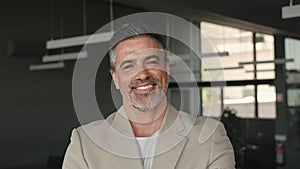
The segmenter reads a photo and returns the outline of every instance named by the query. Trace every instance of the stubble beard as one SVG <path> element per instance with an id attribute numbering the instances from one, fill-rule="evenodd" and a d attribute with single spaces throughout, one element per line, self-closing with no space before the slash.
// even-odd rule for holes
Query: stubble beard
<path id="1" fill-rule="evenodd" d="M 130 103 L 133 107 L 139 111 L 143 112 L 155 109 L 162 101 L 164 96 L 163 92 L 159 89 L 155 89 L 148 94 L 136 94 L 131 91 L 129 95 L 130 99 Z"/>

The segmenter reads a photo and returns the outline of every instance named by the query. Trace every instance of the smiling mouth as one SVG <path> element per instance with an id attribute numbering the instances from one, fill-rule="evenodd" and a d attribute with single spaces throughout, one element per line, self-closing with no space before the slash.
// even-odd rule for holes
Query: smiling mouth
<path id="1" fill-rule="evenodd" d="M 156 84 L 141 84 L 143 85 L 139 85 L 137 86 L 132 88 L 133 91 L 138 94 L 148 94 L 153 90 L 156 88 Z"/>
<path id="2" fill-rule="evenodd" d="M 135 89 L 139 90 L 146 90 L 151 88 L 155 85 L 150 84 L 152 85 L 142 86 L 140 86 Z"/>

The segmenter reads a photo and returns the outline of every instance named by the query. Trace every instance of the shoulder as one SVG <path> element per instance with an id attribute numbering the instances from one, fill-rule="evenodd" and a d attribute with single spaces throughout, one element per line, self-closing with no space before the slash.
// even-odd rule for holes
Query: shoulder
<path id="1" fill-rule="evenodd" d="M 204 143 L 208 141 L 209 140 L 218 139 L 218 137 L 227 137 L 226 135 L 226 131 L 222 122 L 217 120 L 217 119 L 206 117 L 201 116 L 197 117 L 192 117 L 186 113 L 180 113 L 182 114 L 181 116 L 185 124 L 189 123 L 193 123 L 189 136 L 192 137 L 193 137 L 198 140 L 199 143 Z"/>
<path id="2" fill-rule="evenodd" d="M 76 132 L 81 136 L 90 135 L 97 135 L 100 133 L 98 132 L 104 131 L 109 127 L 113 120 L 116 114 L 116 112 L 114 112 L 105 119 L 101 120 L 97 120 L 83 125 L 78 127 L 73 130 L 73 133 Z"/>

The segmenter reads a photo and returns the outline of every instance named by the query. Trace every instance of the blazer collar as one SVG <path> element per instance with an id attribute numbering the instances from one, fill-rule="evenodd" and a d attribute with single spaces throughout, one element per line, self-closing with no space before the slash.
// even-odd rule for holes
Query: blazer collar
<path id="1" fill-rule="evenodd" d="M 188 139 L 185 137 L 190 128 L 193 124 L 191 119 L 185 113 L 179 112 L 172 106 L 168 104 L 167 110 L 160 129 L 160 134 L 157 139 L 158 139 L 156 147 L 155 154 L 153 162 L 153 169 L 174 169 Z M 127 117 L 123 107 L 121 107 L 116 113 L 114 117 L 111 122 L 111 127 L 122 135 L 133 139 L 128 144 L 127 148 L 130 147 L 130 151 L 139 152 L 138 146 L 135 141 L 135 137 L 129 121 Z M 112 146 L 121 148 L 124 144 L 116 146 L 116 141 L 113 141 L 115 145 L 110 145 Z M 137 166 L 141 166 L 141 164 L 136 164 Z M 134 159 L 132 162 L 137 163 Z M 128 165 L 134 165 L 129 163 Z"/>
<path id="2" fill-rule="evenodd" d="M 185 136 L 188 131 L 189 127 L 189 122 L 186 118 L 185 113 L 183 114 L 182 112 L 178 112 L 173 106 L 169 105 L 164 119 L 161 127 L 161 131 L 156 147 L 156 154 L 154 158 L 153 163 L 152 165 L 153 169 L 172 169 L 176 168 L 176 165 L 188 140 Z"/>
<path id="3" fill-rule="evenodd" d="M 119 109 L 115 114 L 114 118 L 111 124 L 111 127 L 121 134 L 130 137 L 135 137 L 129 120 L 128 119 L 123 106 L 119 108 Z"/>
<path id="4" fill-rule="evenodd" d="M 181 118 L 180 114 L 172 105 L 168 104 L 167 106 L 166 113 L 164 118 L 160 129 L 160 133 L 164 132 L 170 129 L 173 131 L 171 132 L 179 133 L 186 128 Z M 130 123 L 128 119 L 125 111 L 123 106 L 119 108 L 119 109 L 115 114 L 114 118 L 111 121 L 111 127 L 122 134 L 126 136 L 133 137 L 135 137 Z"/>

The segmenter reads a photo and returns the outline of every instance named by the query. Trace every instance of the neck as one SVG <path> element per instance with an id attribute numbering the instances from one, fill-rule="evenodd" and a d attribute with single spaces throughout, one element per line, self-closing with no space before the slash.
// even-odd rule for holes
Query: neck
<path id="1" fill-rule="evenodd" d="M 136 137 L 148 137 L 152 135 L 157 131 L 160 129 L 163 120 L 166 112 L 167 107 L 167 103 L 166 99 L 163 99 L 161 103 L 154 109 L 149 111 L 141 112 L 137 110 L 131 106 L 128 106 L 124 105 L 124 108 L 131 125 L 134 133 Z"/>

